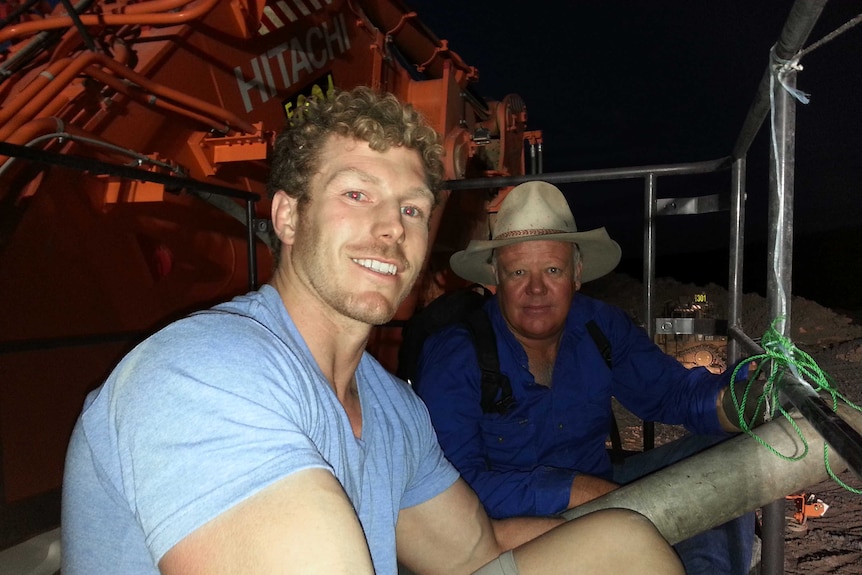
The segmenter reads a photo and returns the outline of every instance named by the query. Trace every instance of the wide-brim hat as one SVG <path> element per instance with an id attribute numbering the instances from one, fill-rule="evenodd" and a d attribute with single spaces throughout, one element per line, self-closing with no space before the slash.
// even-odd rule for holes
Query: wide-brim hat
<path id="1" fill-rule="evenodd" d="M 469 281 L 491 286 L 497 283 L 491 262 L 491 256 L 494 249 L 521 242 L 538 240 L 571 242 L 577 244 L 580 252 L 582 265 L 581 282 L 587 282 L 606 275 L 618 265 L 621 257 L 620 245 L 610 238 L 605 227 L 579 232 L 570 208 L 563 194 L 555 185 L 542 181 L 531 181 L 519 185 L 511 190 L 500 205 L 490 240 L 472 240 L 465 249 L 452 255 L 450 259 L 450 266 L 457 275 Z"/>

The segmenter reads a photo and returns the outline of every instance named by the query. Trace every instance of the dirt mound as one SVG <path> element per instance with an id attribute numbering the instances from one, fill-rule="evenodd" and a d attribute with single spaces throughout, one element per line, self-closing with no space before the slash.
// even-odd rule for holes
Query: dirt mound
<path id="1" fill-rule="evenodd" d="M 805 298 L 794 296 L 791 300 L 791 328 L 788 336 L 799 346 L 825 346 L 862 338 L 862 325 L 853 324 L 851 319 Z M 642 282 L 625 274 L 614 273 L 584 285 L 581 292 L 615 305 L 625 310 L 639 323 L 643 324 L 643 305 L 644 295 Z M 714 317 L 727 319 L 728 289 L 713 283 L 702 286 L 679 282 L 671 278 L 657 278 L 654 284 L 653 304 L 655 312 L 659 313 L 668 302 L 678 302 L 691 299 L 695 294 L 706 294 Z M 741 302 L 741 324 L 745 332 L 752 338 L 760 338 L 769 327 L 772 320 L 766 298 L 756 293 L 745 293 Z"/>

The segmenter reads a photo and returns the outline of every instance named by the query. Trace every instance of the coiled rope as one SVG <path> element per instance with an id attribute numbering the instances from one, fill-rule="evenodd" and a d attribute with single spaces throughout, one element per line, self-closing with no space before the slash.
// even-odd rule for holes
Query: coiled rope
<path id="1" fill-rule="evenodd" d="M 832 397 L 832 412 L 837 412 L 839 401 L 862 413 L 862 408 L 851 401 L 837 389 L 831 377 L 819 367 L 810 355 L 796 347 L 790 339 L 780 334 L 775 324 L 785 321 L 783 317 L 775 319 L 765 333 L 761 342 L 764 352 L 738 363 L 730 379 L 734 382 L 740 369 L 748 369 L 752 361 L 756 366 L 749 379 L 741 399 L 732 385 L 729 389 L 734 406 L 738 413 L 738 426 L 747 434 L 752 437 L 772 453 L 786 461 L 797 461 L 803 459 L 809 451 L 808 443 L 793 417 L 784 408 L 778 400 L 778 382 L 781 375 L 787 369 L 799 380 L 810 387 L 816 392 L 826 392 Z M 762 413 L 767 421 L 773 419 L 778 412 L 787 419 L 802 443 L 804 448 L 803 452 L 795 457 L 782 454 L 756 434 L 753 427 L 745 419 L 744 415 L 746 406 L 750 401 L 756 401 L 755 416 L 750 420 L 757 421 Z M 829 462 L 829 451 L 828 444 L 824 443 L 824 464 L 829 477 L 845 489 L 856 494 L 862 494 L 862 490 L 847 485 L 835 474 Z M 754 381 L 767 373 L 768 365 L 768 373 L 762 394 L 756 398 L 751 392 Z"/>

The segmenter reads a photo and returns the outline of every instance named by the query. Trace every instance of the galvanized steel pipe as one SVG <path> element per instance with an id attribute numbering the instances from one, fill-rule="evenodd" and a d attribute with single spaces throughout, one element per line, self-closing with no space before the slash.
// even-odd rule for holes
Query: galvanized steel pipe
<path id="1" fill-rule="evenodd" d="M 794 419 L 809 444 L 809 453 L 800 461 L 790 461 L 777 457 L 748 435 L 739 435 L 703 452 L 618 489 L 602 497 L 565 512 L 565 519 L 572 519 L 600 509 L 626 507 L 647 516 L 672 545 L 792 493 L 799 492 L 828 478 L 823 459 L 824 440 L 816 433 L 810 423 L 800 416 Z M 805 448 L 786 418 L 781 418 L 756 428 L 758 435 L 781 454 L 798 457 Z M 858 431 L 862 430 L 862 413 L 841 405 L 839 415 Z M 848 465 L 830 449 L 830 463 L 835 474 L 845 471 Z"/>

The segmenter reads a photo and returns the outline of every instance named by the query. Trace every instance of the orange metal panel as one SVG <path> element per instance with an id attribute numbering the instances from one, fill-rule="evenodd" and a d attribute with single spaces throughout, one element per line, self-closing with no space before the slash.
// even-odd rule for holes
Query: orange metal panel
<path id="1" fill-rule="evenodd" d="M 93 3 L 104 15 L 84 14 L 82 20 L 107 53 L 89 52 L 67 18 L 46 18 L 4 28 L 0 36 L 16 42 L 9 54 L 18 54 L 38 30 L 69 28 L 53 52 L 36 55 L 0 87 L 0 140 L 155 170 L 174 170 L 200 180 L 263 195 L 268 174 L 265 158 L 270 143 L 300 99 L 334 87 L 374 86 L 393 92 L 416 106 L 446 140 L 448 177 L 480 174 L 497 166 L 472 150 L 471 136 L 479 118 L 488 116 L 461 95 L 479 74 L 431 32 L 398 0 L 330 0 L 317 3 L 282 2 L 153 0 L 139 3 Z M 244 225 L 200 199 L 150 182 L 128 181 L 0 158 L 0 193 L 7 210 L 0 214 L 0 298 L 4 303 L 4 328 L 1 332 L 0 379 L 0 499 L 20 501 L 59 488 L 66 441 L 86 391 L 97 385 L 131 341 L 79 346 L 83 338 L 133 332 L 143 335 L 173 318 L 247 291 L 247 237 Z M 432 234 L 450 247 L 459 244 L 483 217 L 484 194 L 443 195 L 443 205 L 432 219 Z M 376 329 L 368 348 L 393 370 L 400 334 L 397 329 Z M 254 247 L 261 283 L 271 275 L 272 257 L 260 241 Z M 420 284 L 397 313 L 406 319 L 421 299 Z M 264 197 L 254 207 L 256 217 L 268 218 L 269 203 Z M 31 344 L 34 350 L 9 352 L 10 346 Z"/>

